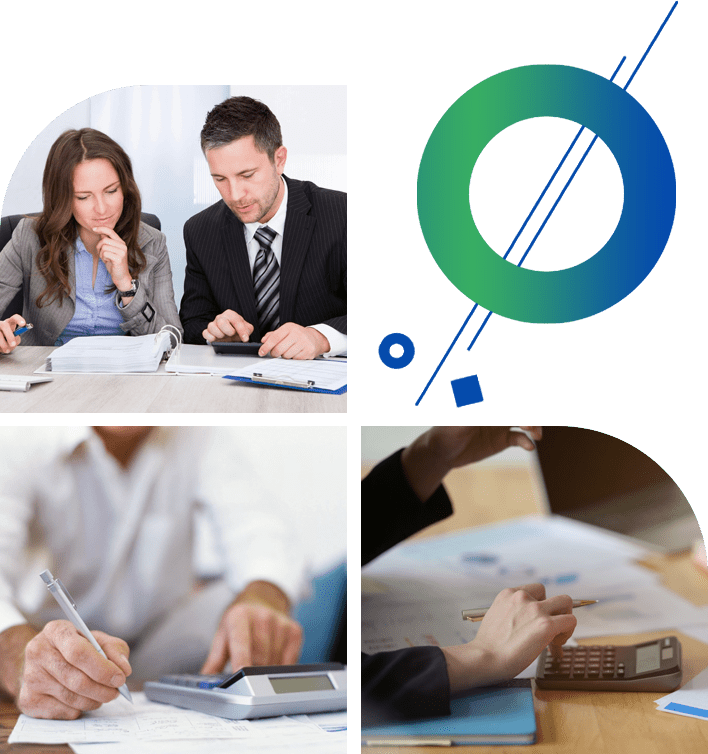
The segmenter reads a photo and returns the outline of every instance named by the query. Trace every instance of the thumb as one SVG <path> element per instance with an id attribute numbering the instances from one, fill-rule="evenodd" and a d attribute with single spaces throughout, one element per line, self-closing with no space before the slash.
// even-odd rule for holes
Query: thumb
<path id="1" fill-rule="evenodd" d="M 129 647 L 125 641 L 96 630 L 93 634 L 105 653 L 108 660 L 114 663 L 124 673 L 126 677 L 132 673 L 132 669 L 128 659 L 130 652 Z"/>
<path id="2" fill-rule="evenodd" d="M 228 649 L 225 632 L 218 630 L 212 643 L 210 651 L 206 660 L 200 672 L 202 674 L 216 674 L 222 672 L 228 658 Z"/>

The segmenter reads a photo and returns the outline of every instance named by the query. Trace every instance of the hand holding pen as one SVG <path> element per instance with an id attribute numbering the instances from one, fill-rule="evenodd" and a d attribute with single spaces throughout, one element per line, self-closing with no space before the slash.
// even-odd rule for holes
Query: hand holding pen
<path id="1" fill-rule="evenodd" d="M 515 677 L 532 663 L 548 645 L 554 653 L 561 653 L 563 644 L 569 639 L 578 621 L 572 613 L 573 601 L 571 597 L 563 595 L 546 598 L 545 587 L 538 583 L 504 590 L 498 594 L 489 608 L 485 608 L 486 613 L 473 640 L 460 646 L 443 647 L 452 691 L 498 683 Z"/>
<path id="2" fill-rule="evenodd" d="M 17 703 L 22 712 L 37 718 L 77 719 L 83 711 L 93 710 L 116 698 L 125 685 L 127 676 L 132 672 L 128 661 L 129 649 L 124 641 L 99 631 L 84 633 L 74 626 L 72 622 L 61 620 L 49 622 L 25 647 L 21 686 Z M 65 608 L 59 595 L 65 595 L 57 581 L 46 570 L 48 587 L 54 585 L 58 593 L 54 595 L 61 606 Z M 74 605 L 69 596 L 67 604 Z M 126 687 L 125 694 L 130 695 Z"/>
<path id="3" fill-rule="evenodd" d="M 24 333 L 33 328 L 32 324 L 26 322 L 21 315 L 17 314 L 5 320 L 0 321 L 0 352 L 7 354 L 11 352 L 21 341 L 20 336 Z"/>

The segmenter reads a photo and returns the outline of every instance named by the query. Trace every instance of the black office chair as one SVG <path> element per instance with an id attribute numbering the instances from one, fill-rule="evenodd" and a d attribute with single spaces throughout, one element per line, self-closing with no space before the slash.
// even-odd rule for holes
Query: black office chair
<path id="1" fill-rule="evenodd" d="M 21 220 L 26 217 L 35 217 L 40 213 L 28 213 L 8 216 L 0 218 L 0 254 L 10 240 L 15 229 Z M 15 314 L 21 314 L 23 306 L 23 292 L 21 288 L 0 317 L 1 321 Z M 159 219 L 156 215 L 148 213 L 141 213 L 141 220 L 147 224 L 161 231 L 161 224 Z"/>

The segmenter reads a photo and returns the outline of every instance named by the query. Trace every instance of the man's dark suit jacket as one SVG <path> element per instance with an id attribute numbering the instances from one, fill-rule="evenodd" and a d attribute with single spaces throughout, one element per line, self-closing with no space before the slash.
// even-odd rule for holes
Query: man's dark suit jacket
<path id="1" fill-rule="evenodd" d="M 450 689 L 446 663 L 442 650 L 437 647 L 416 647 L 370 655 L 362 654 L 362 726 L 390 720 L 423 717 L 438 717 L 450 714 Z M 452 506 L 443 487 L 439 487 L 429 500 L 423 503 L 416 496 L 405 477 L 399 451 L 375 467 L 362 483 L 362 566 L 407 537 L 452 514 Z"/>
<path id="2" fill-rule="evenodd" d="M 312 183 L 284 177 L 288 187 L 288 200 L 281 259 L 280 294 L 280 323 L 294 322 L 303 326 L 326 324 L 346 334 L 347 233 L 346 193 L 321 188 Z M 250 340 L 259 342 L 264 334 L 259 332 L 252 278 L 244 234 L 244 226 L 222 200 L 188 220 L 184 227 L 187 265 L 180 315 L 186 343 L 204 344 L 202 332 L 217 315 L 228 309 L 235 311 L 255 327 Z"/>

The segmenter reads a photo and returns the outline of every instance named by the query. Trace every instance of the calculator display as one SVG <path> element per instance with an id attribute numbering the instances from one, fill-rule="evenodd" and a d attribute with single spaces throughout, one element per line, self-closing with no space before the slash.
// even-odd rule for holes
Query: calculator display
<path id="1" fill-rule="evenodd" d="M 278 694 L 282 693 L 305 692 L 309 691 L 332 690 L 334 687 L 327 675 L 315 675 L 317 676 L 291 677 L 268 677 L 271 683 L 274 691 Z"/>
<path id="2" fill-rule="evenodd" d="M 636 673 L 639 674 L 657 670 L 660 666 L 660 648 L 658 643 L 654 643 L 649 645 L 637 648 L 636 655 Z"/>

